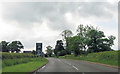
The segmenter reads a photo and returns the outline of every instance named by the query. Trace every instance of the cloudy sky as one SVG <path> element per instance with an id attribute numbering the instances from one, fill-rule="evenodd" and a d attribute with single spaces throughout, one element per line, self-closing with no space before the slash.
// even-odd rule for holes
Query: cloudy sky
<path id="1" fill-rule="evenodd" d="M 57 40 L 62 39 L 61 35 L 60 34 L 63 30 L 68 29 L 72 30 L 73 33 L 76 34 L 76 30 L 78 25 L 81 24 L 85 25 L 90 24 L 95 27 L 98 27 L 98 29 L 104 31 L 105 35 L 107 36 L 112 35 L 116 36 L 115 45 L 111 48 L 114 48 L 116 51 L 118 48 L 118 3 L 116 2 L 6 2 L 0 4 L 0 41 L 4 40 L 7 41 L 11 42 L 14 40 L 20 40 L 23 44 L 25 48 L 23 49 L 26 50 L 35 50 L 35 43 L 38 42 L 42 42 L 43 44 L 43 51 L 45 51 L 46 47 L 46 46 L 51 45 L 54 49 Z"/>

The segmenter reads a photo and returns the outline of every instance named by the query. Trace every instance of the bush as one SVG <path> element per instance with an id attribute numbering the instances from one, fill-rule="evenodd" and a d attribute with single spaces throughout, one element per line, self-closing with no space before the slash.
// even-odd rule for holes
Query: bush
<path id="1" fill-rule="evenodd" d="M 66 55 L 66 51 L 64 50 L 62 50 L 59 54 L 59 56 L 63 56 Z"/>

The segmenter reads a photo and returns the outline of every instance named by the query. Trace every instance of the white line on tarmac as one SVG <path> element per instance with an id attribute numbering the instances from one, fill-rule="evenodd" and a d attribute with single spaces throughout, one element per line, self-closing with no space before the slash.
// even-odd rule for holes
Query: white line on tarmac
<path id="1" fill-rule="evenodd" d="M 79 69 L 70 63 L 64 62 L 67 64 L 71 66 L 77 70 L 79 70 Z"/>
<path id="2" fill-rule="evenodd" d="M 81 74 L 86 74 L 84 72 Z"/>
<path id="3" fill-rule="evenodd" d="M 43 66 L 42 69 L 46 67 L 44 66 Z"/>
<path id="4" fill-rule="evenodd" d="M 76 70 L 80 70 L 78 68 L 72 65 L 72 67 L 76 69 Z"/>

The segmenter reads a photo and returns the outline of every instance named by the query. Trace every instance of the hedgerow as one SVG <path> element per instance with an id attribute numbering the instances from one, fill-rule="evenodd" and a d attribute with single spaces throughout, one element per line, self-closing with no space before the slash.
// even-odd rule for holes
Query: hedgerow
<path id="1" fill-rule="evenodd" d="M 7 66 L 18 65 L 16 64 L 27 63 L 28 62 L 38 60 L 36 59 L 41 57 L 36 57 L 32 54 L 18 53 L 13 53 L 1 52 L 0 55 L 2 55 L 2 66 L 3 68 Z"/>

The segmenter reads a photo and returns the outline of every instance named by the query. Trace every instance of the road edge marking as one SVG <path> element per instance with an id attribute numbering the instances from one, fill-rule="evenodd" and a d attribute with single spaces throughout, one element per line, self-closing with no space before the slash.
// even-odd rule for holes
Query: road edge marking
<path id="1" fill-rule="evenodd" d="M 40 69 L 44 69 L 46 66 L 45 65 Z"/>

